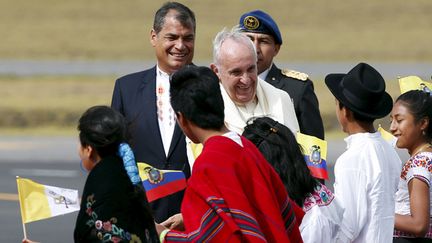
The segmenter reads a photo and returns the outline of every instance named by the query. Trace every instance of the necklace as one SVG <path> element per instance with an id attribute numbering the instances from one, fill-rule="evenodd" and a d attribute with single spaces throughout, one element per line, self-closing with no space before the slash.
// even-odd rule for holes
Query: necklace
<path id="1" fill-rule="evenodd" d="M 421 146 L 412 153 L 412 157 L 413 156 L 417 154 L 427 148 L 432 147 L 432 145 L 429 143 L 427 143 Z"/>

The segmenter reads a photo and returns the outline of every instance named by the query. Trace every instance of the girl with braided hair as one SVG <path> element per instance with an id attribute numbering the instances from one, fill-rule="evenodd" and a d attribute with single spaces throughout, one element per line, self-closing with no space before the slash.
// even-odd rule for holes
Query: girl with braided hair
<path id="1" fill-rule="evenodd" d="M 81 117 L 78 124 L 79 140 L 78 152 L 82 162 L 82 166 L 89 172 L 82 195 L 81 208 L 77 218 L 74 234 L 74 242 L 158 242 L 158 237 L 154 225 L 154 220 L 151 214 L 132 151 L 126 141 L 126 122 L 121 114 L 107 106 L 95 106 L 88 109 Z"/>

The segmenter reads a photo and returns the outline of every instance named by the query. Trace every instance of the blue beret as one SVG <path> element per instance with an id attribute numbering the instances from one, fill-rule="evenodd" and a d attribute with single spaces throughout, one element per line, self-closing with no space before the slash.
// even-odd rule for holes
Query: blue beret
<path id="1" fill-rule="evenodd" d="M 270 15 L 260 10 L 255 10 L 246 13 L 241 16 L 239 22 L 239 26 L 242 31 L 247 32 L 261 33 L 268 34 L 274 37 L 276 44 L 282 44 L 282 39 L 281 34 L 277 25 Z"/>

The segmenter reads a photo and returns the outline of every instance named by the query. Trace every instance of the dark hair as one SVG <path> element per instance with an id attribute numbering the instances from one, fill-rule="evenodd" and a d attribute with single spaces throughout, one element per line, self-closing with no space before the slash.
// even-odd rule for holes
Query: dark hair
<path id="1" fill-rule="evenodd" d="M 194 13 L 187 7 L 184 5 L 180 3 L 176 2 L 166 2 L 162 7 L 158 9 L 155 15 L 153 25 L 153 29 L 156 33 L 156 34 L 160 32 L 162 30 L 163 26 L 165 23 L 165 18 L 169 11 L 174 10 L 178 13 L 175 15 L 175 19 L 179 21 L 183 26 L 185 26 L 189 27 L 189 26 L 193 27 L 194 33 L 196 29 L 196 22 Z"/>
<path id="2" fill-rule="evenodd" d="M 301 146 L 298 144 L 294 135 L 289 128 L 268 117 L 262 117 L 258 118 L 253 118 L 249 120 L 242 135 L 254 143 L 264 156 L 266 159 L 273 167 L 279 175 L 290 197 L 300 206 L 302 206 L 305 199 L 310 193 L 314 192 L 315 187 L 319 185 L 319 183 L 316 179 L 312 177 L 304 159 Z"/>
<path id="3" fill-rule="evenodd" d="M 186 65 L 172 75 L 170 88 L 171 102 L 173 109 L 176 113 L 180 112 L 187 119 L 191 121 L 196 125 L 204 129 L 211 129 L 218 130 L 224 126 L 224 105 L 219 85 L 219 80 L 216 74 L 208 67 L 200 67 L 192 65 Z"/>
<path id="4" fill-rule="evenodd" d="M 407 107 L 410 112 L 414 117 L 415 121 L 417 122 L 424 118 L 429 118 L 429 123 L 428 128 L 425 130 L 427 138 L 428 137 L 430 141 L 432 138 L 432 124 L 431 126 L 432 118 L 432 98 L 431 93 L 420 90 L 412 90 L 402 94 L 397 98 L 396 102 L 401 102 L 406 107 Z"/>
<path id="5" fill-rule="evenodd" d="M 118 155 L 120 144 L 126 141 L 127 137 L 127 126 L 124 117 L 117 111 L 107 106 L 93 106 L 84 112 L 79 121 L 78 128 L 80 141 L 83 146 L 89 145 L 93 147 L 101 158 L 115 155 L 121 157 L 124 161 L 123 157 Z M 152 233 L 156 234 L 154 227 L 153 217 L 151 213 L 151 210 L 148 204 L 146 194 L 142 184 L 143 183 L 133 184 L 133 192 L 128 200 L 136 200 L 144 209 L 143 211 L 137 212 L 143 219 L 147 229 L 153 231 Z M 125 169 L 128 174 L 126 167 Z"/>
<path id="6" fill-rule="evenodd" d="M 339 105 L 339 109 L 343 109 L 341 108 L 345 107 L 350 110 L 353 114 L 354 119 L 361 122 L 372 123 L 375 121 L 375 118 L 367 117 L 359 114 L 353 111 L 343 104 L 341 103 L 343 102 L 338 101 Z"/>
<path id="7" fill-rule="evenodd" d="M 94 148 L 101 158 L 103 158 L 109 155 L 116 155 L 118 151 L 118 145 L 126 140 L 126 123 L 124 117 L 118 112 L 107 106 L 94 106 L 85 111 L 79 120 L 78 128 L 80 141 L 83 146 L 89 145 Z"/>

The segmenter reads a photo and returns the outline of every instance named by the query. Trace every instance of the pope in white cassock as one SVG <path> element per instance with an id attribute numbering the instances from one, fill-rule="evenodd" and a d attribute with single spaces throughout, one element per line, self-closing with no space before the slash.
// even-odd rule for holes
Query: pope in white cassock
<path id="1" fill-rule="evenodd" d="M 212 70 L 218 75 L 221 85 L 221 90 L 224 101 L 225 109 L 225 123 L 230 130 L 241 134 L 248 120 L 253 117 L 268 116 L 285 125 L 295 134 L 299 131 L 299 127 L 293 104 L 289 95 L 285 92 L 276 88 L 257 77 L 257 56 L 254 45 L 251 40 L 236 28 L 229 31 L 224 29 L 216 35 L 213 45 L 214 47 L 213 53 L 214 61 L 211 65 Z"/>
<path id="2" fill-rule="evenodd" d="M 231 31 L 223 30 L 216 35 L 213 45 L 214 46 L 213 55 L 214 62 L 210 67 L 218 75 L 220 82 L 220 88 L 224 102 L 225 122 L 228 129 L 241 135 L 248 120 L 253 117 L 267 116 L 285 125 L 296 135 L 299 130 L 299 126 L 292 101 L 287 92 L 276 88 L 257 77 L 257 54 L 252 41 L 237 28 L 233 28 Z M 193 144 L 190 140 L 186 138 L 188 159 L 192 170 L 194 161 L 201 151 L 202 145 Z"/>

